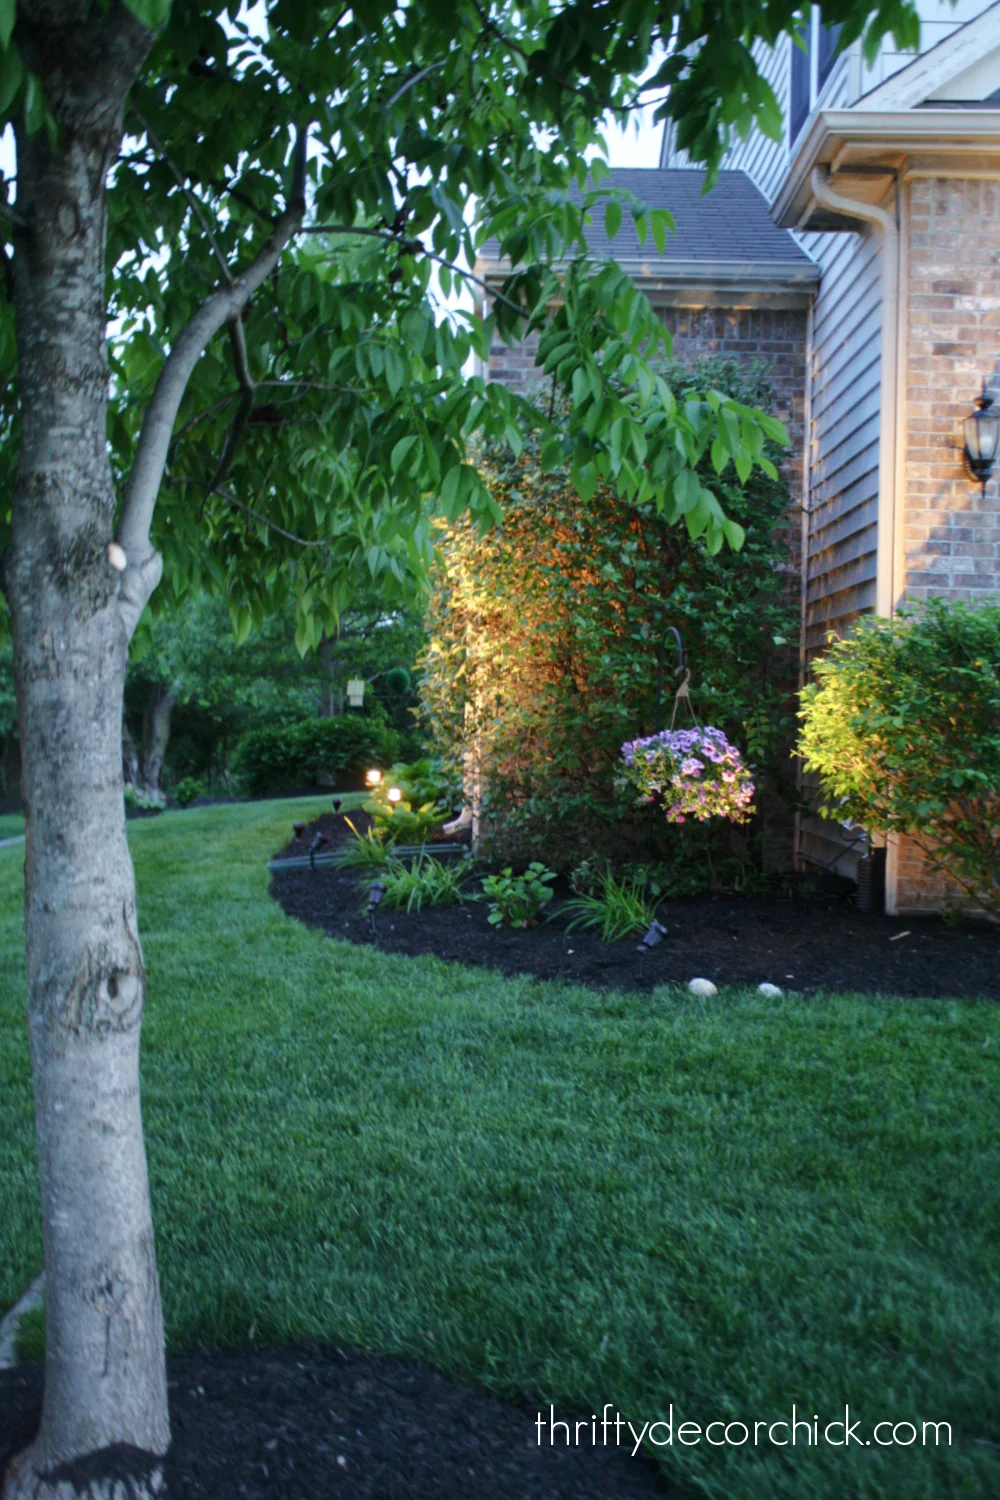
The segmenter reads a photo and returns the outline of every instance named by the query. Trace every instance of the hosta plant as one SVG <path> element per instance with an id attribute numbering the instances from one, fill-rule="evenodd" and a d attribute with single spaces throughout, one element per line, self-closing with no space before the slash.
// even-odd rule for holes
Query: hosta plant
<path id="1" fill-rule="evenodd" d="M 747 822 L 754 811 L 755 783 L 737 748 L 730 744 L 722 730 L 710 726 L 680 730 L 668 729 L 649 737 L 627 742 L 620 749 L 624 765 L 620 782 L 636 789 L 647 803 L 659 797 L 667 823 L 682 824 L 690 817 L 701 823 L 711 818 L 724 818 L 737 823 Z"/>
<path id="2" fill-rule="evenodd" d="M 489 923 L 498 927 L 527 928 L 536 926 L 543 907 L 552 899 L 551 883 L 556 879 L 555 873 L 539 862 L 532 862 L 521 876 L 513 876 L 512 866 L 505 867 L 500 874 L 483 878 L 483 897 L 490 901 Z"/>

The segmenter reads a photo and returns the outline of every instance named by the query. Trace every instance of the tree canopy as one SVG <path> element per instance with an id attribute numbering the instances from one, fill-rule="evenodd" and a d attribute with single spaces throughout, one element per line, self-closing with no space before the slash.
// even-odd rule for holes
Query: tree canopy
<path id="1" fill-rule="evenodd" d="M 584 496 L 603 481 L 686 522 L 713 550 L 742 536 L 694 470 L 703 452 L 747 477 L 777 426 L 718 395 L 678 403 L 656 371 L 668 338 L 646 301 L 614 264 L 589 260 L 581 229 L 586 215 L 601 213 L 612 234 L 625 212 L 662 248 L 670 220 L 599 182 L 601 120 L 651 98 L 679 127 L 679 143 L 714 170 L 734 132 L 780 129 L 780 112 L 754 58 L 754 39 L 772 42 L 797 23 L 796 5 L 589 0 L 512 6 L 505 0 L 371 0 L 364 6 L 127 0 L 127 10 L 158 34 L 126 106 L 124 145 L 109 174 L 107 282 L 112 390 L 108 433 L 120 502 L 146 487 L 132 541 L 147 522 L 164 562 L 164 596 L 208 585 L 226 593 L 239 636 L 273 609 L 294 604 L 301 650 L 328 633 L 360 575 L 378 579 L 390 602 L 432 555 L 431 515 L 492 517 L 494 507 L 469 455 L 475 433 L 519 449 L 527 431 L 540 428 L 547 463 L 568 462 Z M 42 81 L 46 29 L 60 10 L 63 26 L 111 25 L 121 3 L 0 3 L 0 107 L 30 140 L 60 141 L 59 98 Z M 540 332 L 539 371 L 573 400 L 568 430 L 546 429 L 546 411 L 465 369 L 498 338 L 514 339 Z M 0 305 L 0 369 L 3 375 L 0 493 L 9 497 L 18 461 L 18 401 L 11 262 L 4 252 L 7 296 Z M 842 42 L 891 30 L 901 45 L 915 39 L 915 10 L 906 0 L 830 0 L 823 18 L 843 24 Z M 511 275 L 486 317 L 447 302 L 456 283 L 474 289 L 469 270 L 488 236 L 511 262 Z M 236 316 L 212 314 L 219 332 L 199 358 L 191 330 L 251 269 L 259 284 Z M 25 228 L 8 184 L 7 234 Z M 166 460 L 155 514 L 156 462 Z M 0 502 L 0 545 L 9 509 Z"/>

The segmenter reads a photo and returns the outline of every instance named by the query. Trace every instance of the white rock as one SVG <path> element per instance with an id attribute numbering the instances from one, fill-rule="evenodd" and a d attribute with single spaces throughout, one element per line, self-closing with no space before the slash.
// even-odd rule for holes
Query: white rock
<path id="1" fill-rule="evenodd" d="M 769 982 L 763 982 L 757 986 L 757 993 L 766 998 L 780 998 L 783 994 L 781 987 Z"/>
<path id="2" fill-rule="evenodd" d="M 688 991 L 693 994 L 700 997 L 709 998 L 717 995 L 718 991 L 716 985 L 711 981 L 705 978 L 693 978 L 688 984 Z"/>
<path id="3" fill-rule="evenodd" d="M 108 544 L 107 553 L 107 558 L 111 567 L 120 572 L 125 570 L 127 563 L 127 559 L 126 554 L 119 544 L 112 542 Z"/>

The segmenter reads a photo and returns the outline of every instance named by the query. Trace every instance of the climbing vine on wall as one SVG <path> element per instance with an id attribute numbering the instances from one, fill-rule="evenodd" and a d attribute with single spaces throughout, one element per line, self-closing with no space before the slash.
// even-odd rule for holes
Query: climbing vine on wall
<path id="1" fill-rule="evenodd" d="M 621 743 L 655 730 L 658 649 L 668 624 L 679 628 L 689 653 L 699 717 L 724 729 L 744 750 L 756 773 L 777 787 L 789 779 L 786 745 L 792 721 L 793 645 L 798 621 L 789 601 L 787 566 L 790 516 L 787 484 L 758 473 L 742 488 L 732 473 L 713 478 L 727 512 L 747 530 L 743 550 L 710 556 L 703 544 L 651 511 L 636 509 L 602 487 L 584 504 L 561 472 L 546 472 L 530 443 L 516 458 L 507 450 L 486 452 L 481 469 L 504 518 L 497 528 L 483 532 L 465 520 L 443 533 L 427 618 L 429 643 L 423 656 L 422 713 L 436 749 L 480 776 L 485 843 L 498 853 L 540 857 L 565 869 L 587 854 L 625 860 L 647 852 L 647 818 L 635 808 L 635 796 L 614 787 Z M 761 375 L 717 360 L 688 371 L 675 367 L 669 377 L 677 395 L 708 386 L 765 406 L 768 394 Z M 681 861 L 717 833 L 657 828 L 657 855 Z M 675 653 L 667 644 L 661 716 L 668 717 Z"/>

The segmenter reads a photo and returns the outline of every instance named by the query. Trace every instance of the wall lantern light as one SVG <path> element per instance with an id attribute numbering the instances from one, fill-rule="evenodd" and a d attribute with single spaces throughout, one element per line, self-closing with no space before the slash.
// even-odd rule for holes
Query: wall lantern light
<path id="1" fill-rule="evenodd" d="M 983 487 L 984 494 L 986 483 L 992 473 L 1000 444 L 1000 412 L 993 409 L 993 399 L 988 395 L 984 381 L 982 393 L 976 400 L 977 410 L 964 420 L 964 444 L 966 463 L 971 474 Z"/>
<path id="2" fill-rule="evenodd" d="M 398 804 L 402 799 L 402 792 L 400 788 L 396 787 L 389 787 L 387 794 L 388 799 L 391 804 Z"/>
<path id="3" fill-rule="evenodd" d="M 378 786 L 382 778 L 382 773 L 380 769 L 372 768 L 366 772 L 366 784 L 370 787 L 374 787 Z"/>
<path id="4" fill-rule="evenodd" d="M 350 678 L 347 683 L 346 688 L 349 705 L 353 708 L 359 708 L 363 705 L 365 690 L 365 680 L 360 678 Z"/>

